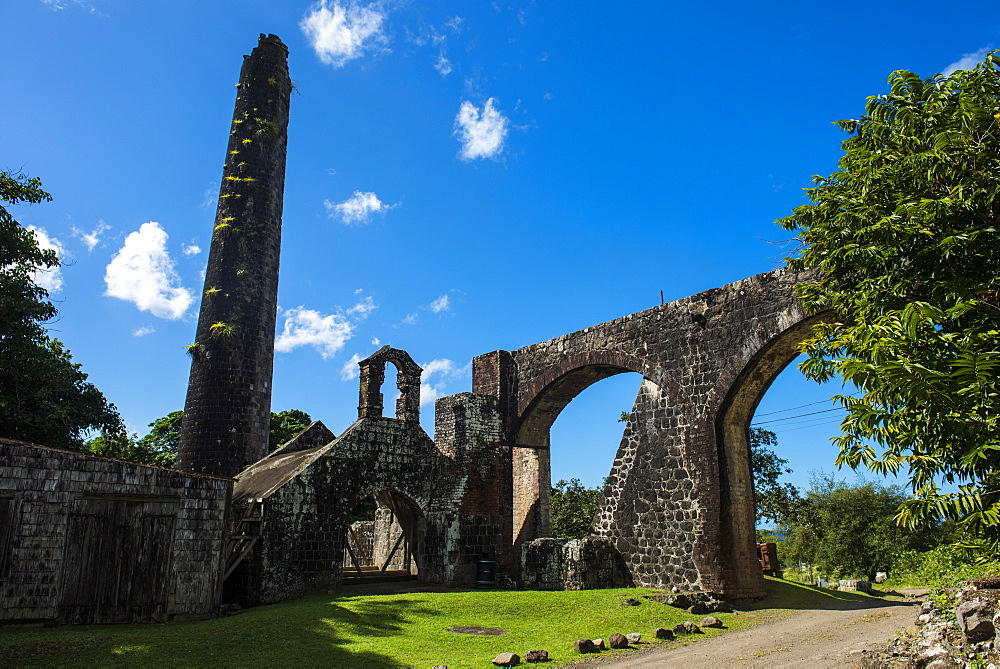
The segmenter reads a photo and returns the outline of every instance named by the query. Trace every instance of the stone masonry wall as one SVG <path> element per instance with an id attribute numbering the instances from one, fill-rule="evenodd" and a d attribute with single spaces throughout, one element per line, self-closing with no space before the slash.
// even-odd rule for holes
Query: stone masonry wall
<path id="1" fill-rule="evenodd" d="M 142 622 L 176 617 L 211 615 L 217 610 L 232 480 L 206 476 L 0 439 L 0 623 L 55 622 Z"/>
<path id="2" fill-rule="evenodd" d="M 640 388 L 607 482 L 603 501 L 594 525 L 594 534 L 613 539 L 621 554 L 628 555 L 633 577 L 639 583 L 657 583 L 659 587 L 676 586 L 685 590 L 701 588 L 701 575 L 694 559 L 694 547 L 699 538 L 696 532 L 699 519 L 699 499 L 681 447 L 675 442 L 656 443 L 657 432 L 665 426 L 677 426 L 683 418 L 676 406 L 670 405 L 659 387 L 652 381 L 644 380 Z M 662 476 L 633 476 L 635 469 L 662 472 Z"/>
<path id="3" fill-rule="evenodd" d="M 564 539 L 542 538 L 523 543 L 522 574 L 524 588 L 540 590 L 576 590 L 631 586 L 632 582 L 627 567 L 613 542 L 606 538 L 589 537 L 581 539 Z"/>
<path id="4" fill-rule="evenodd" d="M 477 564 L 480 559 L 496 560 L 501 566 L 513 564 L 509 489 L 502 484 L 510 477 L 510 463 L 502 436 L 502 430 L 495 397 L 465 393 L 439 399 L 436 406 L 435 438 L 438 449 L 450 458 L 449 468 L 453 473 L 451 485 L 438 491 L 432 501 L 432 507 L 443 512 L 451 506 L 457 510 L 442 538 L 444 551 L 440 556 L 445 565 L 444 582 L 472 585 L 475 581 Z M 507 569 L 506 574 L 516 576 L 513 570 Z"/>

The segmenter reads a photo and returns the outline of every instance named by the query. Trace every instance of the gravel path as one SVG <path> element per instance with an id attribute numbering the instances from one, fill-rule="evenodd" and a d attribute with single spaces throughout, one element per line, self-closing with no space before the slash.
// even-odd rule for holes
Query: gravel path
<path id="1" fill-rule="evenodd" d="M 870 603 L 845 602 L 843 608 L 832 610 L 797 610 L 787 616 L 683 646 L 668 649 L 648 648 L 623 657 L 592 661 L 577 666 L 622 667 L 681 667 L 688 669 L 707 667 L 808 667 L 812 669 L 855 667 L 859 665 L 861 651 L 895 637 L 896 631 L 913 624 L 917 613 L 914 602 L 889 602 L 874 600 Z"/>

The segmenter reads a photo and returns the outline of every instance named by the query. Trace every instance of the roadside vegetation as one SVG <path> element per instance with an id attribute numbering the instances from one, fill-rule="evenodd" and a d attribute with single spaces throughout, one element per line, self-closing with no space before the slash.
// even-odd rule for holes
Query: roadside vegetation
<path id="1" fill-rule="evenodd" d="M 642 634 L 643 642 L 633 648 L 669 648 L 782 617 L 798 609 L 837 608 L 849 602 L 869 600 L 864 594 L 824 590 L 768 579 L 769 598 L 738 614 L 714 613 L 727 627 L 722 630 L 704 629 L 705 634 L 685 636 L 674 642 L 657 642 L 652 635 L 657 627 L 670 628 L 689 619 L 697 624 L 702 617 L 641 597 L 658 591 L 643 589 L 617 589 L 561 592 L 527 591 L 474 591 L 420 592 L 386 595 L 356 595 L 344 590 L 330 595 L 316 595 L 246 610 L 235 616 L 203 621 L 156 624 L 0 629 L 0 654 L 4 665 L 57 666 L 245 666 L 430 667 L 436 665 L 486 667 L 499 652 L 523 653 L 533 649 L 547 649 L 554 667 L 595 657 L 574 652 L 572 643 L 579 638 L 608 638 L 613 632 Z M 453 626 L 474 626 L 509 630 L 498 636 L 461 634 L 448 631 Z M 625 606 L 625 598 L 638 598 L 639 606 Z M 602 651 L 601 657 L 634 651 Z"/>

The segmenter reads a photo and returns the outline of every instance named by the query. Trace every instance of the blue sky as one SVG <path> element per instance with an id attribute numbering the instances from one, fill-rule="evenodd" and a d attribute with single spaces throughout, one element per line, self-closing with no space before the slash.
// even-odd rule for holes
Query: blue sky
<path id="1" fill-rule="evenodd" d="M 147 423 L 183 406 L 189 366 L 184 347 L 192 341 L 240 64 L 261 33 L 277 33 L 289 47 L 294 94 L 290 122 L 273 409 L 301 408 L 339 433 L 356 417 L 357 385 L 351 362 L 385 344 L 405 349 L 426 369 L 425 399 L 470 390 L 469 361 L 477 354 L 527 345 L 659 304 L 729 282 L 779 266 L 785 234 L 772 223 L 800 203 L 811 176 L 834 170 L 843 135 L 829 122 L 861 114 L 866 96 L 884 92 L 890 71 L 907 68 L 925 76 L 974 61 L 1000 41 L 1000 12 L 995 2 L 792 3 L 540 2 L 375 2 L 43 0 L 5 0 L 0 7 L 7 56 L 0 73 L 0 166 L 41 177 L 54 202 L 15 209 L 15 216 L 58 250 L 66 265 L 44 278 L 61 313 L 51 328 L 134 430 L 144 435 Z M 587 389 L 553 427 L 553 479 L 577 477 L 594 486 L 608 473 L 622 428 L 616 417 L 630 407 L 639 378 L 625 374 Z M 773 423 L 797 484 L 806 485 L 811 470 L 833 469 L 836 412 Z M 758 421 L 824 410 L 821 400 L 838 390 L 807 383 L 792 368 L 764 396 Z M 432 429 L 432 404 L 426 404 L 423 424 Z"/>

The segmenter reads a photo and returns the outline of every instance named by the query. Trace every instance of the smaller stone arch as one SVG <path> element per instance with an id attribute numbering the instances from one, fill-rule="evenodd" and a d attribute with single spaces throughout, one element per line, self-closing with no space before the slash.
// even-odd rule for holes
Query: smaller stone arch
<path id="1" fill-rule="evenodd" d="M 373 499 L 376 505 L 373 520 L 345 524 L 343 572 L 344 577 L 352 577 L 375 568 L 381 571 L 407 572 L 416 577 L 425 576 L 426 560 L 424 541 L 426 530 L 426 516 L 423 508 L 413 497 L 393 487 L 385 487 L 367 496 Z M 356 497 L 350 507 L 355 506 L 363 497 Z"/>
<path id="2" fill-rule="evenodd" d="M 400 392 L 396 405 L 396 419 L 419 424 L 420 388 L 422 368 L 414 362 L 407 352 L 386 345 L 364 360 L 359 361 L 360 373 L 360 383 L 358 415 L 359 419 L 382 417 L 384 399 L 381 389 L 385 379 L 385 367 L 388 362 L 394 364 L 398 370 L 397 379 L 397 387 Z"/>
<path id="3" fill-rule="evenodd" d="M 608 377 L 623 373 L 636 372 L 669 391 L 675 391 L 677 385 L 656 365 L 623 352 L 608 350 L 587 350 L 562 357 L 559 365 L 546 369 L 542 374 L 520 389 L 518 404 L 518 421 L 514 443 L 541 446 L 547 446 L 549 429 L 563 409 L 586 388 Z"/>

